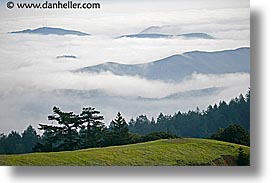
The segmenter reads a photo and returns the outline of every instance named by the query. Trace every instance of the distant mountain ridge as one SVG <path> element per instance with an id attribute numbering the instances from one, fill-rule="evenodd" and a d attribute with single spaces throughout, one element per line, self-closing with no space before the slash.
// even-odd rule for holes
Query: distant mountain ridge
<path id="1" fill-rule="evenodd" d="M 90 34 L 74 30 L 69 30 L 60 28 L 48 27 L 39 27 L 41 28 L 33 29 L 34 30 L 30 29 L 22 30 L 23 31 L 8 32 L 11 34 L 31 34 L 48 35 L 73 35 L 82 36 L 86 36 L 90 35 Z"/>
<path id="2" fill-rule="evenodd" d="M 64 59 L 77 59 L 77 56 L 71 55 L 61 55 L 56 57 L 58 59 L 66 58 Z"/>
<path id="3" fill-rule="evenodd" d="M 224 88 L 222 87 L 209 87 L 211 88 L 207 88 L 192 90 L 186 91 L 174 93 L 167 96 L 161 99 L 179 99 L 183 98 L 198 97 L 208 96 L 212 95 L 217 94 L 224 90 Z"/>
<path id="4" fill-rule="evenodd" d="M 166 96 L 160 98 L 154 97 L 131 96 L 126 96 L 112 95 L 108 94 L 105 90 L 101 89 L 84 90 L 70 89 L 62 89 L 54 90 L 53 93 L 58 96 L 63 96 L 65 95 L 71 97 L 92 98 L 101 98 L 101 97 L 106 99 L 113 99 L 118 98 L 116 99 L 136 100 L 150 101 L 169 100 L 174 100 L 187 98 L 194 97 L 201 97 L 214 95 L 219 93 L 225 89 L 226 88 L 220 87 L 211 87 L 207 88 L 198 89 L 183 91 L 170 94 Z"/>
<path id="5" fill-rule="evenodd" d="M 125 38 L 123 37 L 132 38 L 150 38 L 154 39 L 159 38 L 180 38 L 178 37 L 185 38 L 192 38 L 209 39 L 214 39 L 214 37 L 208 34 L 204 33 L 190 33 L 175 35 L 160 34 L 154 33 L 146 34 L 148 33 L 140 33 L 138 34 L 133 34 L 120 36 L 119 38 Z"/>
<path id="6" fill-rule="evenodd" d="M 193 51 L 175 55 L 170 56 L 163 59 L 143 64 L 121 64 L 113 62 L 109 62 L 93 66 L 90 66 L 78 69 L 73 72 L 95 73 L 110 72 L 116 75 L 127 76 L 136 76 L 152 80 L 159 80 L 171 82 L 175 82 L 182 81 L 186 77 L 192 75 L 193 73 L 210 74 L 242 73 L 250 73 L 250 48 L 246 47 L 236 49 L 212 52 L 198 51 Z"/>
<path id="7" fill-rule="evenodd" d="M 201 32 L 197 32 L 181 33 L 187 31 L 182 30 L 182 32 L 172 33 L 174 32 L 164 32 L 162 31 L 163 27 L 156 26 L 152 26 L 150 27 L 149 27 L 140 32 L 141 33 L 133 34 L 123 35 L 117 38 L 125 38 L 123 37 L 132 38 L 149 38 L 153 39 L 162 38 L 181 38 L 200 39 L 215 39 L 214 37 L 206 33 Z M 163 26 L 166 27 L 171 27 L 169 26 Z"/>
<path id="8" fill-rule="evenodd" d="M 158 34 L 175 35 L 179 35 L 184 33 L 186 34 L 194 32 L 200 32 L 203 30 L 194 30 L 191 28 L 190 30 L 190 27 L 186 27 L 186 25 L 163 25 L 159 26 L 151 26 L 146 28 L 140 32 L 138 33 L 141 34 Z"/>
<path id="9" fill-rule="evenodd" d="M 161 27 L 159 26 L 151 26 L 149 27 L 148 27 L 140 32 L 140 34 L 157 33 L 160 33 L 159 29 L 161 29 Z"/>

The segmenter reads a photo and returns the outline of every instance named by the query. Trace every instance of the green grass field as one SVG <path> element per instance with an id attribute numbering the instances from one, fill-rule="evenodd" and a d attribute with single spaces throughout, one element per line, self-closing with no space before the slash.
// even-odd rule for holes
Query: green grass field
<path id="1" fill-rule="evenodd" d="M 136 144 L 99 148 L 94 148 L 82 150 L 61 152 L 41 153 L 37 153 L 18 155 L 0 155 L 0 165 L 23 166 L 99 166 L 181 166 L 216 165 L 236 165 L 236 161 L 238 154 L 238 148 L 241 146 L 248 155 L 250 151 L 250 147 L 230 143 L 205 139 L 186 138 L 184 139 L 160 140 Z"/>

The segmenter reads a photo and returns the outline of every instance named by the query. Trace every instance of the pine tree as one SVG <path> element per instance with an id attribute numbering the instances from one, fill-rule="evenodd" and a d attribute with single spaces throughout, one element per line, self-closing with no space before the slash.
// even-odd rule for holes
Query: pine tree
<path id="1" fill-rule="evenodd" d="M 10 132 L 6 139 L 6 145 L 5 143 L 6 147 L 5 147 L 6 149 L 6 154 L 19 154 L 24 153 L 24 148 L 22 144 L 22 139 L 21 135 L 17 132 L 16 131 L 12 131 L 11 134 Z"/>
<path id="2" fill-rule="evenodd" d="M 54 107 L 53 108 L 53 113 L 55 114 L 48 116 L 48 120 L 59 123 L 56 126 L 52 125 L 47 125 L 39 124 L 39 128 L 40 130 L 44 130 L 45 139 L 45 143 L 47 146 L 51 146 L 53 150 L 71 150 L 78 149 L 79 147 L 79 143 L 80 139 L 78 137 L 78 131 L 77 131 L 81 124 L 81 121 L 79 120 L 79 116 L 74 114 L 73 112 L 64 112 L 59 109 L 60 108 Z"/>
<path id="3" fill-rule="evenodd" d="M 33 151 L 33 147 L 37 144 L 36 143 L 40 141 L 39 135 L 37 135 L 37 133 L 34 128 L 30 125 L 29 125 L 26 130 L 25 129 L 23 133 L 22 134 L 22 143 L 24 148 L 24 152 L 27 153 L 29 153 Z"/>
<path id="4" fill-rule="evenodd" d="M 128 126 L 125 120 L 122 116 L 120 112 L 119 111 L 116 117 L 110 124 L 110 128 L 112 133 L 113 139 L 114 144 L 112 145 L 120 145 L 125 144 L 127 143 L 129 139 Z"/>
<path id="5" fill-rule="evenodd" d="M 7 136 L 3 133 L 1 133 L 0 136 L 0 154 L 6 154 L 6 140 Z"/>
<path id="6" fill-rule="evenodd" d="M 81 113 L 80 115 L 82 123 L 82 143 L 84 147 L 98 147 L 103 145 L 104 143 L 104 133 L 106 129 L 106 127 L 102 121 L 103 119 L 104 121 L 104 117 L 100 115 L 100 111 L 95 110 L 95 108 L 89 107 L 85 108 L 83 108 Z"/>

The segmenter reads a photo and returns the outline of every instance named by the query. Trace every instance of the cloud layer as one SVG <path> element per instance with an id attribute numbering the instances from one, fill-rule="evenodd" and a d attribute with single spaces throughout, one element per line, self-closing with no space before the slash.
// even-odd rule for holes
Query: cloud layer
<path id="1" fill-rule="evenodd" d="M 98 75 L 92 75 L 72 73 L 69 71 L 110 61 L 131 64 L 151 62 L 168 56 L 193 50 L 210 51 L 233 49 L 250 45 L 249 35 L 249 1 L 222 1 L 211 0 L 207 3 L 203 1 L 163 1 L 154 2 L 142 1 L 129 3 L 125 1 L 117 2 L 107 1 L 102 1 L 102 9 L 94 11 L 79 11 L 45 10 L 41 11 L 23 10 L 7 10 L 4 4 L 0 4 L 0 97 L 0 132 L 8 132 L 13 129 L 20 131 L 29 124 L 36 125 L 40 122 L 45 122 L 47 115 L 51 113 L 52 105 L 58 105 L 63 109 L 78 112 L 82 107 L 91 105 L 99 108 L 106 117 L 107 124 L 119 110 L 128 119 L 142 113 L 154 118 L 159 112 L 172 113 L 178 110 L 185 111 L 189 109 L 193 109 L 197 106 L 204 108 L 221 100 L 228 100 L 246 91 L 249 86 L 250 75 L 240 73 L 221 75 L 208 75 L 194 74 L 181 83 L 174 84 L 147 80 L 136 77 L 126 77 L 116 76 L 110 73 L 105 73 Z M 57 95 L 54 91 L 61 89 L 68 89 L 87 90 L 100 89 L 113 96 L 130 97 L 160 98 L 178 92 L 182 92 L 190 90 L 207 88 L 210 87 L 223 87 L 224 89 L 216 95 L 211 95 L 207 97 L 187 98 L 179 100 L 148 101 L 120 98 L 88 98 L 77 96 Z M 150 26 L 162 26 L 162 31 L 171 34 L 179 34 L 193 32 L 204 32 L 218 38 L 214 40 L 184 39 L 134 39 L 130 38 L 114 39 L 119 36 L 126 34 L 138 33 Z M 77 30 L 93 34 L 87 37 L 71 36 L 56 36 L 50 35 L 46 36 L 22 34 L 15 35 L 6 33 L 8 32 L 40 27 L 45 25 Z M 78 59 L 55 59 L 59 55 L 76 55 Z"/>

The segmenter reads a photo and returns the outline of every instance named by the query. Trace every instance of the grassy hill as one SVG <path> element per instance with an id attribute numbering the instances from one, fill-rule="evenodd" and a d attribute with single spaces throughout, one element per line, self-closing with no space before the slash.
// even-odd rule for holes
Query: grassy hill
<path id="1" fill-rule="evenodd" d="M 244 151 L 249 154 L 250 147 L 230 143 L 212 140 L 204 139 L 184 138 L 186 139 L 160 140 L 136 144 L 101 148 L 94 148 L 74 151 L 43 153 L 37 153 L 18 155 L 0 155 L 0 165 L 27 166 L 38 166 L 42 165 L 53 166 L 110 166 L 114 165 L 121 166 L 171 166 L 169 165 L 177 166 L 188 165 L 192 166 L 197 165 L 236 165 L 236 161 L 238 154 L 238 147 L 243 147 Z"/>

